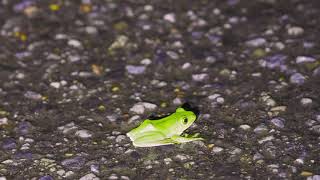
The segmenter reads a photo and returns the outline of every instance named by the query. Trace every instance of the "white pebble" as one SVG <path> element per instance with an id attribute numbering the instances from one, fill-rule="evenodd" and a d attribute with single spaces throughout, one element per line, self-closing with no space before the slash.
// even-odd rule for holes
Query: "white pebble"
<path id="1" fill-rule="evenodd" d="M 131 107 L 129 111 L 132 112 L 136 113 L 137 114 L 143 114 L 145 110 L 144 106 L 141 104 L 135 104 L 132 108 Z"/>
<path id="2" fill-rule="evenodd" d="M 73 39 L 72 39 L 68 41 L 68 45 L 71 46 L 78 48 L 80 48 L 82 45 L 80 41 Z"/>
<path id="3" fill-rule="evenodd" d="M 182 161 L 189 159 L 190 158 L 186 155 L 179 154 L 175 156 L 176 159 Z"/>
<path id="4" fill-rule="evenodd" d="M 138 66 L 132 65 L 128 65 L 127 64 L 126 69 L 129 74 L 139 75 L 137 74 L 143 74 L 145 72 L 146 68 L 145 66 Z"/>
<path id="5" fill-rule="evenodd" d="M 317 60 L 315 58 L 306 56 L 299 56 L 297 57 L 296 58 L 296 63 L 298 64 L 303 63 L 314 62 Z"/>
<path id="6" fill-rule="evenodd" d="M 170 158 L 165 158 L 164 161 L 166 165 L 170 164 L 172 161 L 172 159 Z"/>
<path id="7" fill-rule="evenodd" d="M 27 91 L 24 95 L 24 97 L 25 97 L 29 99 L 36 100 L 40 100 L 42 98 L 41 94 L 31 91 Z"/>
<path id="8" fill-rule="evenodd" d="M 312 104 L 312 102 L 313 102 L 311 98 L 302 98 L 300 101 L 300 102 L 303 106 L 307 106 Z"/>
<path id="9" fill-rule="evenodd" d="M 116 137 L 115 141 L 118 143 L 119 143 L 126 139 L 126 136 L 124 135 L 120 135 Z"/>
<path id="10" fill-rule="evenodd" d="M 217 100 L 215 99 L 222 96 L 219 94 L 214 94 L 207 97 L 209 98 L 207 99 L 212 100 Z"/>
<path id="11" fill-rule="evenodd" d="M 151 103 L 145 102 L 142 103 L 144 107 L 148 110 L 153 110 L 157 108 L 157 105 Z"/>
<path id="12" fill-rule="evenodd" d="M 131 107 L 129 111 L 133 112 L 137 114 L 142 114 L 146 111 L 144 110 L 147 110 L 151 111 L 157 108 L 157 105 L 151 103 L 143 102 L 138 102 L 140 103 L 136 103 L 132 108 Z"/>
<path id="13" fill-rule="evenodd" d="M 240 125 L 239 128 L 246 131 L 252 128 L 248 125 L 244 124 L 245 125 Z"/>
<path id="14" fill-rule="evenodd" d="M 173 100 L 173 104 L 178 105 L 182 104 L 182 100 L 180 98 L 176 98 Z"/>
<path id="15" fill-rule="evenodd" d="M 300 27 L 294 26 L 295 27 L 290 27 L 287 31 L 289 35 L 295 36 L 300 35 L 304 33 L 304 29 Z"/>
<path id="16" fill-rule="evenodd" d="M 145 11 L 150 11 L 148 12 L 153 11 L 154 7 L 153 9 L 153 6 L 148 4 L 149 5 L 145 5 L 144 8 Z"/>
<path id="17" fill-rule="evenodd" d="M 205 61 L 208 63 L 212 64 L 216 62 L 218 60 L 216 58 L 212 56 L 207 56 L 209 57 L 206 57 Z"/>
<path id="18" fill-rule="evenodd" d="M 185 62 L 182 66 L 182 69 L 189 69 L 187 68 L 191 67 L 191 63 L 187 62 L 186 64 Z"/>
<path id="19" fill-rule="evenodd" d="M 163 18 L 165 19 L 163 20 L 169 21 L 167 22 L 174 23 L 176 21 L 175 14 L 173 13 L 167 13 L 169 14 L 165 14 Z"/>
<path id="20" fill-rule="evenodd" d="M 225 102 L 224 98 L 222 97 L 218 97 L 216 100 L 217 103 L 222 104 Z"/>
<path id="21" fill-rule="evenodd" d="M 96 27 L 92 26 L 87 26 L 85 29 L 85 31 L 89 34 L 96 34 L 98 32 Z"/>
<path id="22" fill-rule="evenodd" d="M 306 179 L 309 180 L 320 180 L 320 175 L 312 175 L 314 176 L 310 176 Z"/>
<path id="23" fill-rule="evenodd" d="M 4 118 L 0 118 L 0 126 L 5 125 L 9 124 L 8 123 L 8 119 L 6 117 Z"/>
<path id="24" fill-rule="evenodd" d="M 251 47 L 255 47 L 264 46 L 262 45 L 266 44 L 267 41 L 263 38 L 257 38 L 255 39 L 254 39 L 246 41 L 246 45 Z"/>
<path id="25" fill-rule="evenodd" d="M 212 150 L 213 153 L 216 154 L 222 152 L 224 149 L 220 147 L 213 147 Z"/>
<path id="26" fill-rule="evenodd" d="M 304 163 L 303 159 L 297 158 L 299 159 L 297 159 L 293 162 L 296 164 L 302 164 L 300 165 L 304 164 Z"/>
<path id="27" fill-rule="evenodd" d="M 77 131 L 76 131 L 75 135 L 79 137 L 84 139 L 92 137 L 91 131 L 90 133 L 88 130 L 79 130 Z"/>
<path id="28" fill-rule="evenodd" d="M 192 77 L 193 80 L 199 82 L 203 81 L 209 78 L 208 74 L 204 73 L 200 73 L 202 74 L 193 74 Z"/>
<path id="29" fill-rule="evenodd" d="M 61 84 L 58 82 L 51 82 L 50 85 L 51 86 L 57 89 L 60 88 Z"/>
<path id="30" fill-rule="evenodd" d="M 128 121 L 129 124 L 133 122 L 138 120 L 139 118 L 140 120 L 140 116 L 139 115 L 135 115 L 131 117 Z"/>
<path id="31" fill-rule="evenodd" d="M 95 174 L 91 173 L 89 174 L 88 174 L 80 178 L 79 180 L 100 180 L 100 178 L 98 178 Z"/>
<path id="32" fill-rule="evenodd" d="M 272 136 L 270 136 L 265 137 L 257 142 L 260 144 L 263 144 L 265 142 L 270 141 L 274 139 L 274 136 L 270 135 Z"/>
<path id="33" fill-rule="evenodd" d="M 148 65 L 152 63 L 153 62 L 149 59 L 148 58 L 141 60 L 141 62 L 140 63 L 144 65 Z"/>

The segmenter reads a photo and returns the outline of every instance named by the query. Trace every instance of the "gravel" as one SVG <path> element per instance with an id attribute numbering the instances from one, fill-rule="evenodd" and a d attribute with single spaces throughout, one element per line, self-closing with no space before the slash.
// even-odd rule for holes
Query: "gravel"
<path id="1" fill-rule="evenodd" d="M 17 1 L 1 0 L 0 5 L 0 34 L 1 38 L 0 59 L 0 179 L 205 179 L 319 179 L 320 169 L 319 155 L 320 115 L 319 95 L 320 91 L 319 37 L 320 11 L 316 0 L 303 1 L 291 0 L 284 1 L 262 0 L 253 2 L 236 0 L 220 1 L 90 1 L 45 1 L 27 0 Z M 186 102 L 199 111 L 198 119 L 184 132 L 190 135 L 198 133 L 205 141 L 144 148 L 135 148 L 125 134 L 150 117 L 164 117 L 183 105 L 187 109 Z"/>

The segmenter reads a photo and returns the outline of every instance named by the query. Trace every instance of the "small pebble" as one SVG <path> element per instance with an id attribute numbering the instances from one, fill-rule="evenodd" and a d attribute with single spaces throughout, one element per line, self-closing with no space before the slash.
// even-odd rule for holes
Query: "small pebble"
<path id="1" fill-rule="evenodd" d="M 42 95 L 38 93 L 31 91 L 27 91 L 24 95 L 24 97 L 29 98 L 27 99 L 37 100 L 41 100 L 42 99 Z"/>
<path id="2" fill-rule="evenodd" d="M 90 168 L 91 172 L 97 173 L 101 172 L 99 170 L 99 165 L 97 164 L 93 164 L 89 166 L 91 167 Z"/>
<path id="3" fill-rule="evenodd" d="M 148 58 L 141 60 L 141 62 L 140 63 L 144 65 L 149 65 L 153 62 L 149 59 Z"/>
<path id="4" fill-rule="evenodd" d="M 118 178 L 119 177 L 115 174 L 111 174 L 108 178 L 108 180 L 117 180 Z"/>
<path id="5" fill-rule="evenodd" d="M 98 178 L 95 174 L 91 173 L 90 173 L 88 174 L 87 174 L 79 179 L 80 180 L 100 180 L 100 178 Z"/>
<path id="6" fill-rule="evenodd" d="M 270 141 L 274 139 L 274 136 L 270 135 L 272 136 L 269 136 L 265 137 L 258 141 L 259 144 L 262 144 L 268 141 Z"/>
<path id="7" fill-rule="evenodd" d="M 137 75 L 139 74 L 143 74 L 145 72 L 146 68 L 145 66 L 140 66 L 130 65 L 126 65 L 126 69 L 129 74 Z"/>
<path id="8" fill-rule="evenodd" d="M 188 63 L 184 63 L 182 66 L 182 70 L 183 68 L 184 70 L 190 68 L 191 67 L 191 63 L 187 62 Z"/>
<path id="9" fill-rule="evenodd" d="M 254 132 L 257 134 L 266 134 L 268 131 L 268 129 L 266 125 L 262 124 L 258 126 L 254 129 Z"/>
<path id="10" fill-rule="evenodd" d="M 288 28 L 287 33 L 288 31 L 288 34 L 292 36 L 296 36 L 300 35 L 304 33 L 304 29 L 300 27 L 296 26 L 295 26 Z"/>
<path id="11" fill-rule="evenodd" d="M 255 39 L 249 40 L 245 42 L 247 46 L 253 47 L 257 47 L 265 45 L 267 41 L 265 40 L 267 39 L 261 38 L 257 38 Z"/>
<path id="12" fill-rule="evenodd" d="M 130 111 L 135 113 L 138 114 L 142 114 L 146 111 L 144 110 L 150 111 L 155 110 L 157 107 L 157 105 L 150 103 L 144 102 L 140 102 L 136 104 L 131 108 L 130 107 Z"/>
<path id="13" fill-rule="evenodd" d="M 82 47 L 82 45 L 80 41 L 73 39 L 72 39 L 68 41 L 68 45 L 74 47 L 78 48 Z"/>
<path id="14" fill-rule="evenodd" d="M 304 164 L 304 160 L 299 158 L 295 160 L 294 163 L 297 164 L 301 165 Z"/>
<path id="15" fill-rule="evenodd" d="M 295 73 L 291 75 L 290 78 L 290 82 L 294 84 L 300 85 L 304 83 L 306 78 L 301 74 L 299 73 Z"/>
<path id="16" fill-rule="evenodd" d="M 72 122 L 70 123 L 69 123 L 63 126 L 58 127 L 58 130 L 62 131 L 63 134 L 67 134 L 73 132 L 74 132 L 79 128 L 74 124 L 76 123 Z"/>
<path id="17" fill-rule="evenodd" d="M 307 56 L 298 56 L 296 59 L 296 63 L 298 64 L 305 63 L 314 62 L 317 60 L 315 58 Z"/>
<path id="18" fill-rule="evenodd" d="M 5 125 L 9 124 L 8 123 L 8 119 L 6 117 L 4 118 L 0 118 L 0 126 Z"/>
<path id="19" fill-rule="evenodd" d="M 210 64 L 212 64 L 216 62 L 218 60 L 216 58 L 212 56 L 207 56 L 209 57 L 206 57 L 205 61 Z"/>
<path id="20" fill-rule="evenodd" d="M 173 100 L 173 104 L 177 105 L 181 105 L 182 104 L 182 100 L 180 98 L 176 98 Z"/>
<path id="21" fill-rule="evenodd" d="M 93 26 L 89 26 L 85 27 L 85 30 L 87 33 L 92 35 L 93 34 L 97 34 L 98 32 L 97 28 Z"/>
<path id="22" fill-rule="evenodd" d="M 200 73 L 202 74 L 194 74 L 193 73 L 192 78 L 194 81 L 201 82 L 209 78 L 208 74 L 204 73 Z"/>
<path id="23" fill-rule="evenodd" d="M 40 180 L 54 180 L 54 178 L 52 176 L 48 175 L 44 176 L 43 176 L 38 179 Z"/>
<path id="24" fill-rule="evenodd" d="M 79 130 L 77 131 L 76 131 L 75 135 L 81 138 L 86 139 L 92 137 L 92 133 L 90 131 L 86 130 Z"/>
<path id="25" fill-rule="evenodd" d="M 114 140 L 118 143 L 121 143 L 123 141 L 127 138 L 125 135 L 121 135 L 117 136 L 118 137 Z"/>
<path id="26" fill-rule="evenodd" d="M 309 180 L 320 180 L 320 175 L 312 175 L 314 176 L 310 176 L 306 179 Z"/>
<path id="27" fill-rule="evenodd" d="M 163 18 L 165 20 L 171 23 L 175 23 L 176 19 L 176 18 L 174 13 L 167 13 L 169 14 L 165 14 Z"/>
<path id="28" fill-rule="evenodd" d="M 217 154 L 223 151 L 224 149 L 221 147 L 213 147 L 212 149 L 212 153 Z"/>
<path id="29" fill-rule="evenodd" d="M 315 69 L 313 71 L 312 75 L 315 76 L 320 76 L 320 66 Z"/>
<path id="30" fill-rule="evenodd" d="M 175 156 L 175 160 L 176 159 L 180 161 L 184 161 L 190 158 L 188 157 L 190 156 L 179 154 Z"/>
<path id="31" fill-rule="evenodd" d="M 240 125 L 239 128 L 245 131 L 250 130 L 252 128 L 248 125 L 244 124 L 245 125 Z"/>
<path id="32" fill-rule="evenodd" d="M 166 165 L 170 164 L 172 161 L 172 159 L 170 158 L 165 158 L 164 161 Z"/>
<path id="33" fill-rule="evenodd" d="M 86 159 L 82 157 L 78 156 L 73 158 L 63 160 L 61 163 L 62 165 L 63 166 L 68 169 L 73 170 L 80 170 L 82 168 L 86 161 Z"/>
<path id="34" fill-rule="evenodd" d="M 50 85 L 52 87 L 56 88 L 56 89 L 60 88 L 61 84 L 58 82 L 51 82 Z"/>
<path id="35" fill-rule="evenodd" d="M 284 128 L 284 119 L 282 118 L 274 118 L 270 120 L 271 124 L 278 128 Z"/>
<path id="36" fill-rule="evenodd" d="M 320 125 L 316 125 L 311 127 L 311 131 L 312 131 L 320 135 Z"/>
<path id="37" fill-rule="evenodd" d="M 300 101 L 301 105 L 304 106 L 308 106 L 312 104 L 313 100 L 310 98 L 302 98 Z"/>

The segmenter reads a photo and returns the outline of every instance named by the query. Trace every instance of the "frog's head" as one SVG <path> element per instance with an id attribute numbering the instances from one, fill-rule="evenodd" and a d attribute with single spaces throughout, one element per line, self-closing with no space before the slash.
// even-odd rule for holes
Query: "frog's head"
<path id="1" fill-rule="evenodd" d="M 192 111 L 188 111 L 181 107 L 178 107 L 176 111 L 176 115 L 178 116 L 178 120 L 179 128 L 181 131 L 181 132 L 190 127 L 196 119 L 197 118 L 195 113 Z"/>

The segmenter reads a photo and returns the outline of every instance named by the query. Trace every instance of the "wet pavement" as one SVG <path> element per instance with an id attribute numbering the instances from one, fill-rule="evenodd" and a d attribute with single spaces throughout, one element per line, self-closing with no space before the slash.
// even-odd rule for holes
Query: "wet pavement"
<path id="1" fill-rule="evenodd" d="M 0 0 L 0 172 L 0 180 L 18 179 L 38 179 L 43 180 L 64 179 L 212 179 L 297 179 L 320 180 L 320 42 L 320 2 L 313 0 L 259 0 L 252 2 L 241 0 L 213 1 L 204 0 L 194 1 L 144 1 L 84 0 L 80 1 Z M 193 126 L 186 131 L 190 133 L 198 133 L 206 140 L 183 144 L 145 148 L 135 148 L 125 134 L 149 116 L 161 116 L 171 113 L 186 101 L 200 109 L 200 116 Z"/>

